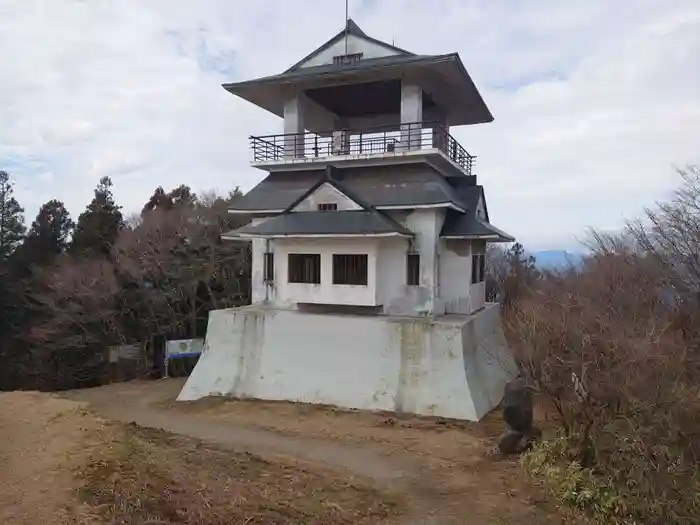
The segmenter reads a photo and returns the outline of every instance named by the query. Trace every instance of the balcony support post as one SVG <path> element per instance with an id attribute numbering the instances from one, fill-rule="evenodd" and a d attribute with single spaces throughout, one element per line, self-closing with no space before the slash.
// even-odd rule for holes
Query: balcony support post
<path id="1" fill-rule="evenodd" d="M 432 147 L 440 150 L 446 153 L 449 133 L 449 127 L 446 115 L 442 115 L 439 119 L 431 123 L 432 131 Z"/>
<path id="2" fill-rule="evenodd" d="M 401 128 L 401 139 L 400 148 L 403 150 L 412 150 L 421 149 L 422 135 L 423 106 L 422 99 L 422 90 L 421 86 L 408 80 L 403 80 L 401 88 L 401 112 L 400 116 Z"/>
<path id="3" fill-rule="evenodd" d="M 305 129 L 304 122 L 304 105 L 301 95 L 297 94 L 286 100 L 284 107 L 284 157 L 289 159 L 304 157 L 304 133 Z"/>

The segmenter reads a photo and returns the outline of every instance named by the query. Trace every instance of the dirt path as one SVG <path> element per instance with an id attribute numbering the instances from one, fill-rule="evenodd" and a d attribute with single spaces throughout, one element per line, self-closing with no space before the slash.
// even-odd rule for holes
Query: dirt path
<path id="1" fill-rule="evenodd" d="M 406 496 L 408 504 L 406 515 L 396 523 L 493 525 L 510 523 L 547 524 L 572 522 L 552 510 L 541 493 L 524 480 L 514 460 L 498 460 L 489 452 L 502 425 L 496 417 L 478 425 L 415 417 L 401 418 L 394 416 L 286 403 L 213 400 L 175 405 L 174 400 L 182 385 L 182 380 L 171 379 L 152 382 L 136 382 L 68 393 L 67 397 L 86 402 L 105 417 L 200 439 L 218 446 L 311 466 L 316 465 Z"/>
<path id="2" fill-rule="evenodd" d="M 372 479 L 383 484 L 408 481 L 418 473 L 419 464 L 408 465 L 386 459 L 374 451 L 354 446 L 343 445 L 318 439 L 295 436 L 284 436 L 272 431 L 240 424 L 230 421 L 219 421 L 176 410 L 167 410 L 183 384 L 182 380 L 171 379 L 153 383 L 139 383 L 117 384 L 102 388 L 77 391 L 69 394 L 69 398 L 87 402 L 103 416 L 127 423 L 133 423 L 199 439 L 222 446 L 270 457 L 279 456 L 344 469 L 351 474 Z"/>

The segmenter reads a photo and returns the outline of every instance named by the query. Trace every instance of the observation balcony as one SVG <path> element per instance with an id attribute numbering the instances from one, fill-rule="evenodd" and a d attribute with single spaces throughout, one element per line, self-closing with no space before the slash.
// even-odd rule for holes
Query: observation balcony
<path id="1" fill-rule="evenodd" d="M 312 169 L 317 165 L 331 162 L 335 165 L 349 164 L 364 165 L 427 161 L 436 164 L 439 169 L 450 169 L 471 176 L 476 156 L 469 154 L 447 129 L 437 122 L 417 122 L 398 125 L 368 128 L 360 130 L 334 130 L 322 133 L 307 133 L 282 134 L 250 137 L 253 156 L 252 165 L 270 171 L 296 169 Z"/>

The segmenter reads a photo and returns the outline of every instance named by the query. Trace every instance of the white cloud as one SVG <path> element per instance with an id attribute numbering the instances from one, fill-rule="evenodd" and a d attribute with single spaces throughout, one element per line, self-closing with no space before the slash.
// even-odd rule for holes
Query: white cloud
<path id="1" fill-rule="evenodd" d="M 418 53 L 459 52 L 496 118 L 494 123 L 454 131 L 464 146 L 478 157 L 478 174 L 487 191 L 492 221 L 533 248 L 567 246 L 587 225 L 611 229 L 669 191 L 677 181 L 671 167 L 700 160 L 700 4 L 697 0 L 614 2 L 599 0 L 558 1 L 350 0 L 351 15 L 367 33 Z M 195 189 L 251 187 L 264 173 L 249 167 L 248 135 L 282 130 L 280 120 L 224 92 L 221 83 L 281 72 L 338 31 L 343 26 L 344 2 L 258 0 L 254 2 L 144 0 L 0 0 L 0 33 L 3 37 L 0 83 L 0 168 L 8 169 L 18 182 L 18 192 L 30 220 L 42 202 L 54 197 L 63 200 L 75 216 L 84 209 L 100 176 L 111 175 L 118 200 L 129 212 L 139 209 L 156 186 L 173 187 L 184 182 Z"/>

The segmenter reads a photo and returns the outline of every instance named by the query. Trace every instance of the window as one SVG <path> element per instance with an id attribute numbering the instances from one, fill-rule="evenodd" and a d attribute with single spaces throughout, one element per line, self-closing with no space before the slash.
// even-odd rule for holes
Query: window
<path id="1" fill-rule="evenodd" d="M 367 285 L 368 265 L 368 256 L 365 254 L 333 254 L 333 284 L 342 285 Z"/>
<path id="2" fill-rule="evenodd" d="M 263 280 L 266 282 L 270 282 L 274 281 L 274 253 L 270 252 L 266 252 L 264 255 L 264 264 L 263 273 L 264 275 Z"/>
<path id="3" fill-rule="evenodd" d="M 472 243 L 472 284 L 476 284 L 485 280 L 485 247 L 483 243 Z"/>
<path id="4" fill-rule="evenodd" d="M 408 253 L 406 263 L 407 272 L 406 277 L 407 285 L 412 286 L 419 286 L 420 264 L 420 257 L 418 253 Z"/>
<path id="5" fill-rule="evenodd" d="M 318 210 L 321 211 L 336 211 L 337 209 L 337 203 L 320 203 L 318 206 Z"/>
<path id="6" fill-rule="evenodd" d="M 355 63 L 361 60 L 363 56 L 363 53 L 351 53 L 353 54 L 342 55 L 338 55 L 333 57 L 333 61 L 334 65 L 350 65 Z"/>
<path id="7" fill-rule="evenodd" d="M 288 283 L 305 283 L 320 284 L 321 280 L 321 259 L 320 254 L 300 254 L 294 253 L 288 255 Z"/>

